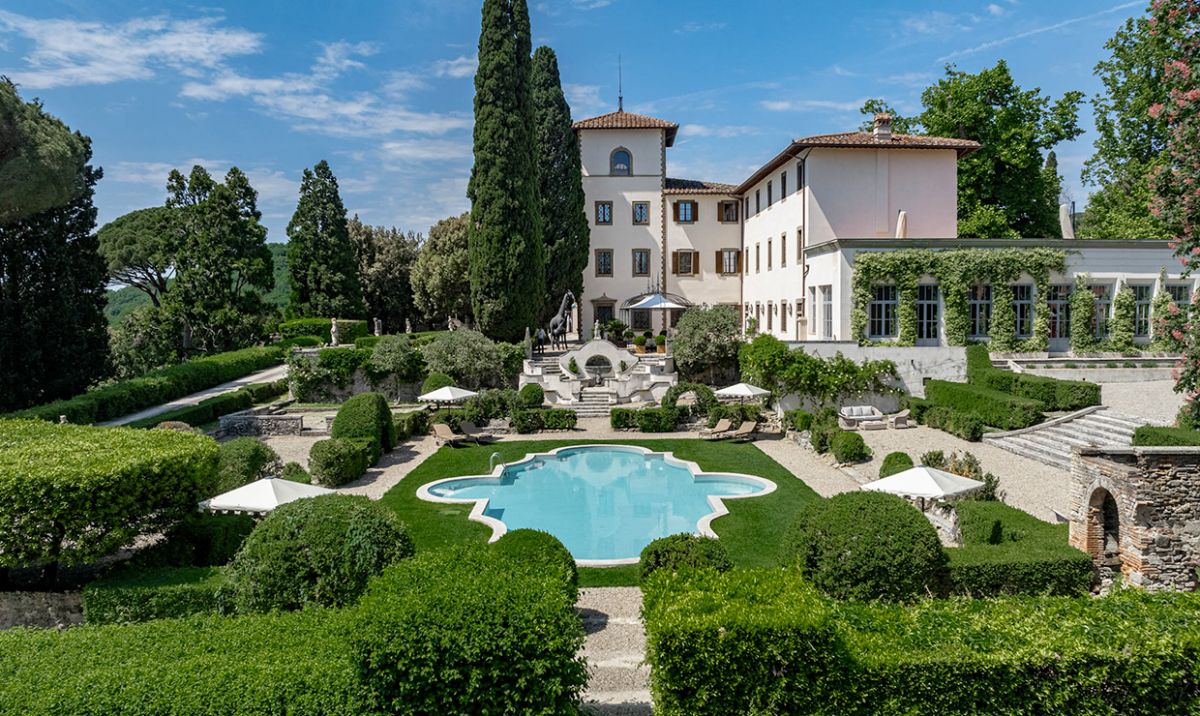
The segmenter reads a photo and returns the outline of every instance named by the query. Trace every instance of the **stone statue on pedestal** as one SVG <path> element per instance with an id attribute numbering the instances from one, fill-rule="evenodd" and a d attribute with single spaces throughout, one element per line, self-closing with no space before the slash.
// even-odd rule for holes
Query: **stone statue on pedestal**
<path id="1" fill-rule="evenodd" d="M 576 304 L 575 298 L 572 292 L 568 290 L 564 295 L 557 313 L 550 321 L 549 330 L 549 335 L 552 348 L 557 349 L 566 347 L 566 334 L 570 331 L 571 313 Z"/>
<path id="2" fill-rule="evenodd" d="M 335 347 L 339 345 L 340 332 L 337 318 L 333 318 L 331 321 L 331 327 L 330 334 L 331 336 L 330 345 Z"/>
<path id="3" fill-rule="evenodd" d="M 380 318 L 377 317 L 373 319 L 374 335 L 378 337 L 382 335 L 382 322 Z"/>
<path id="4" fill-rule="evenodd" d="M 412 334 L 412 328 L 410 319 L 406 318 L 405 323 L 405 334 Z"/>

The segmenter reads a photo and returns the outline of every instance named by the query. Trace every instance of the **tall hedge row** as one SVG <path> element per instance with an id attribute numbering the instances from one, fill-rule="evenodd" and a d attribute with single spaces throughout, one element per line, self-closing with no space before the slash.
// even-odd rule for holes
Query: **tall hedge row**
<path id="1" fill-rule="evenodd" d="M 1183 428 L 1166 427 L 1145 425 L 1136 429 L 1133 436 L 1132 444 L 1136 446 L 1200 446 L 1200 431 Z"/>
<path id="2" fill-rule="evenodd" d="M 478 548 L 468 552 L 433 553 L 404 562 L 382 575 L 359 604 L 346 609 L 315 609 L 233 617 L 202 616 L 117 626 L 84 626 L 65 631 L 16 629 L 0 633 L 0 714 L 47 716 L 54 714 L 157 716 L 162 714 L 332 716 L 367 714 L 537 714 L 575 716 L 587 673 L 577 653 L 583 642 L 583 628 L 566 596 L 560 575 L 538 574 L 507 558 L 489 559 L 488 550 Z"/>
<path id="3" fill-rule="evenodd" d="M 130 543 L 139 535 L 160 532 L 195 510 L 196 502 L 213 494 L 219 449 L 212 439 L 188 433 L 63 425 L 34 420 L 0 420 L 0 526 L 0 567 L 19 567 L 38 562 L 77 564 L 103 557 Z"/>
<path id="4" fill-rule="evenodd" d="M 1069 545 L 1067 541 L 1067 526 L 1048 524 L 1027 513 L 998 501 L 969 500 L 958 503 L 957 510 L 964 546 L 946 549 L 949 560 L 946 572 L 945 589 L 950 594 L 983 597 L 1020 594 L 1035 595 L 1087 595 L 1093 579 L 1093 564 L 1089 555 Z"/>
<path id="5" fill-rule="evenodd" d="M 393 417 L 386 399 L 382 394 L 374 392 L 356 394 L 344 402 L 337 412 L 331 428 L 331 437 L 335 439 L 352 438 L 365 439 L 371 441 L 371 464 L 376 464 L 383 452 L 391 452 L 396 445 L 396 431 Z"/>
<path id="6" fill-rule="evenodd" d="M 73 424 L 87 424 L 111 420 L 237 379 L 284 362 L 284 353 L 279 347 L 269 346 L 244 349 L 195 359 L 153 371 L 140 377 L 107 384 L 70 399 L 57 401 L 11 414 L 14 418 L 35 418 L 56 422 L 62 414 Z"/>
<path id="7" fill-rule="evenodd" d="M 1046 410 L 1057 411 L 1072 411 L 1101 404 L 1101 386 L 1092 382 L 1057 379 L 1050 377 L 1018 373 L 997 369 L 992 366 L 987 348 L 983 345 L 972 345 L 967 348 L 967 378 L 970 383 L 1013 395 L 1039 401 L 1044 405 Z"/>
<path id="8" fill-rule="evenodd" d="M 289 390 L 285 380 L 268 383 L 258 383 L 245 386 L 237 390 L 207 398 L 196 404 L 165 412 L 128 423 L 128 427 L 151 428 L 168 421 L 183 422 L 193 426 L 199 426 L 215 421 L 221 416 L 250 408 L 256 403 L 284 394 Z"/>
<path id="9" fill-rule="evenodd" d="M 1196 713 L 1200 708 L 1200 598 L 1190 594 L 1149 594 L 1132 589 L 1104 598 L 1033 597 L 985 600 L 930 600 L 907 606 L 870 603 L 829 604 L 795 570 L 737 570 L 724 573 L 656 574 L 644 588 L 648 652 L 656 714 L 697 716 L 733 714 L 821 714 L 903 716 L 959 714 L 1122 714 L 1170 716 Z"/>
<path id="10" fill-rule="evenodd" d="M 987 425 L 1009 430 L 1029 427 L 1038 423 L 1043 419 L 1043 404 L 1038 401 L 1015 396 L 989 388 L 976 385 L 936 380 L 930 380 L 925 383 L 926 398 L 936 405 L 948 407 L 956 411 L 975 415 Z"/>

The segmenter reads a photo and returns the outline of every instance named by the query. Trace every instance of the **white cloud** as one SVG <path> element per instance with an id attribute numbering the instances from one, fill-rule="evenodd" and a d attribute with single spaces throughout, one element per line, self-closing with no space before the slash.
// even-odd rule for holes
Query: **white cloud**
<path id="1" fill-rule="evenodd" d="M 986 6 L 987 12 L 993 16 L 998 17 L 1003 16 L 1006 12 L 1005 8 L 995 3 L 991 3 Z"/>
<path id="2" fill-rule="evenodd" d="M 596 113 L 609 106 L 607 102 L 600 96 L 600 85 L 577 84 L 565 83 L 563 87 L 564 96 L 571 109 L 576 119 Z"/>
<path id="3" fill-rule="evenodd" d="M 172 20 L 165 16 L 138 18 L 115 24 L 57 19 L 37 19 L 0 9 L 0 34 L 18 34 L 32 42 L 33 48 L 25 57 L 25 68 L 5 68 L 2 73 L 29 89 L 42 89 L 69 86 L 106 84 L 122 81 L 151 79 L 162 67 L 191 76 L 219 68 L 231 57 L 256 53 L 261 50 L 261 35 L 240 28 L 220 27 L 221 18 L 205 18 L 190 20 Z"/>
<path id="4" fill-rule="evenodd" d="M 436 76 L 440 77 L 463 78 L 473 76 L 478 66 L 478 56 L 473 56 L 469 57 L 465 56 L 460 56 L 453 59 L 436 61 L 433 66 L 433 71 Z"/>
<path id="5" fill-rule="evenodd" d="M 407 162 L 414 161 L 441 161 L 456 160 L 469 161 L 472 156 L 472 148 L 468 143 L 446 140 L 406 139 L 400 139 L 384 142 L 380 147 L 382 155 L 388 158 Z"/>
<path id="6" fill-rule="evenodd" d="M 732 125 L 718 126 L 695 124 L 684 124 L 679 131 L 680 136 L 687 137 L 699 137 L 730 138 L 748 135 L 757 134 L 759 130 L 755 127 L 751 126 Z"/>
<path id="7" fill-rule="evenodd" d="M 383 86 L 383 91 L 388 94 L 395 97 L 401 97 L 413 90 L 424 89 L 427 85 L 424 79 L 416 73 L 404 70 L 392 71 Z"/>
<path id="8" fill-rule="evenodd" d="M 901 21 L 901 27 L 908 32 L 923 35 L 942 35 L 950 33 L 966 31 L 970 29 L 967 19 L 963 16 L 942 11 L 936 10 L 905 16 Z"/>
<path id="9" fill-rule="evenodd" d="M 313 66 L 312 73 L 315 77 L 323 79 L 333 79 L 350 70 L 364 69 L 365 65 L 352 57 L 359 56 L 365 57 L 377 53 L 377 48 L 370 43 L 364 42 L 356 43 L 337 42 L 322 44 L 322 51 Z"/>
<path id="10" fill-rule="evenodd" d="M 858 112 L 868 98 L 863 98 L 855 100 L 847 101 L 823 100 L 769 100 L 761 103 L 764 109 L 771 111 L 795 111 L 799 112 L 814 111 Z"/>
<path id="11" fill-rule="evenodd" d="M 164 194 L 168 176 L 173 169 L 177 169 L 186 175 L 198 164 L 215 176 L 223 176 L 231 164 L 227 160 L 200 158 L 192 158 L 178 163 L 120 161 L 105 166 L 105 179 L 117 182 L 124 183 L 156 186 L 162 189 Z"/>
<path id="12" fill-rule="evenodd" d="M 884 78 L 884 83 L 891 84 L 901 85 L 909 87 L 923 87 L 929 85 L 933 80 L 933 74 L 926 72 L 907 72 L 890 75 Z"/>
<path id="13" fill-rule="evenodd" d="M 1090 14 L 1072 18 L 1045 26 L 1032 29 L 990 41 L 968 48 L 955 51 L 938 59 L 938 62 L 943 62 L 1008 44 L 1015 41 L 1054 31 L 1080 23 L 1124 10 L 1136 7 L 1145 7 L 1145 0 L 1135 0 L 1117 5 Z"/>

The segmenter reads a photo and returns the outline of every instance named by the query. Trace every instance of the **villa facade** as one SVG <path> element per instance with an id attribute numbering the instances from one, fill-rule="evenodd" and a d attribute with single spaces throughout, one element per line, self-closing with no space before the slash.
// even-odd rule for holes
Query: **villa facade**
<path id="1" fill-rule="evenodd" d="M 860 253 L 916 249 L 995 249 L 1021 247 L 1062 250 L 1066 255 L 1066 271 L 1055 271 L 1043 285 L 1050 295 L 1038 297 L 1035 277 L 1021 276 L 1012 281 L 1018 338 L 1033 326 L 1035 310 L 1050 310 L 1049 350 L 1068 350 L 1069 298 L 1077 276 L 1086 273 L 1100 325 L 1120 284 L 1131 286 L 1137 301 L 1136 340 L 1149 341 L 1150 300 L 1157 291 L 1169 291 L 1178 302 L 1189 302 L 1197 285 L 1181 276 L 1167 240 L 1094 241 L 1069 238 L 957 239 L 957 162 L 980 147 L 970 140 L 893 134 L 887 115 L 877 116 L 873 130 L 798 138 L 739 185 L 669 177 L 668 156 L 679 126 L 660 119 L 619 111 L 576 122 L 592 246 L 578 312 L 585 337 L 595 322 L 618 318 L 639 332 L 672 326 L 683 310 L 643 310 L 634 307 L 648 293 L 664 293 L 681 305 L 729 305 L 739 312 L 746 329 L 792 341 L 889 341 L 898 338 L 897 306 L 902 292 L 885 284 L 875 287 L 869 306 L 861 306 L 871 317 L 861 335 L 854 335 L 852 294 L 855 260 Z M 917 295 L 917 345 L 946 345 L 945 304 L 936 277 L 923 277 Z M 978 320 L 970 338 L 983 338 L 991 306 L 992 286 L 972 286 L 971 312 Z"/>

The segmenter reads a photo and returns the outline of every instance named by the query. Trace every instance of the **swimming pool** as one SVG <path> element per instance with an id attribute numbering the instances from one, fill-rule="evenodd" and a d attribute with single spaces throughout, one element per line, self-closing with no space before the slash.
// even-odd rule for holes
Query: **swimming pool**
<path id="1" fill-rule="evenodd" d="M 570 446 L 527 456 L 519 462 L 497 466 L 490 475 L 449 478 L 426 484 L 417 491 L 420 498 L 436 502 L 474 503 L 470 518 L 491 526 L 493 542 L 510 529 L 528 528 L 544 530 L 558 537 L 582 566 L 598 566 L 636 562 L 641 551 L 652 540 L 675 533 L 687 532 L 714 536 L 709 523 L 727 512 L 723 500 L 767 495 L 775 489 L 775 483 L 756 476 L 722 473 L 704 473 L 697 464 L 635 446 Z"/>

